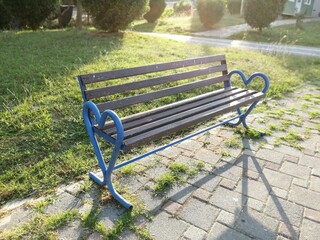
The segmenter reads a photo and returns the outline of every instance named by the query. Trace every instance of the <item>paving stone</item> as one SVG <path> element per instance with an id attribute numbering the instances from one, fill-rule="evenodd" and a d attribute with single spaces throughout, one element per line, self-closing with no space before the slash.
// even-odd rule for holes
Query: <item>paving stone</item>
<path id="1" fill-rule="evenodd" d="M 98 220 L 102 222 L 104 226 L 108 229 L 112 229 L 115 225 L 117 221 L 122 215 L 126 210 L 123 207 L 114 205 L 115 204 L 108 204 L 101 209 L 101 211 L 98 216 Z"/>
<path id="2" fill-rule="evenodd" d="M 284 153 L 279 152 L 272 150 L 263 148 L 259 150 L 258 151 L 256 155 L 257 158 L 263 159 L 274 163 L 281 164 L 283 160 L 284 154 Z"/>
<path id="3" fill-rule="evenodd" d="M 247 207 L 249 207 L 257 211 L 262 212 L 264 210 L 265 206 L 264 202 L 262 202 L 253 198 L 248 198 L 247 203 Z"/>
<path id="4" fill-rule="evenodd" d="M 146 209 L 153 213 L 159 210 L 165 198 L 164 198 L 160 196 L 154 196 L 150 191 L 146 190 L 142 190 L 138 192 L 138 194 L 140 198 L 143 202 L 145 206 Z"/>
<path id="5" fill-rule="evenodd" d="M 288 225 L 293 225 L 299 227 L 301 223 L 303 215 L 304 208 L 303 207 L 285 200 L 271 196 L 270 196 L 266 205 L 265 211 L 264 212 L 268 215 L 272 217 L 280 220 Z"/>
<path id="6" fill-rule="evenodd" d="M 166 173 L 168 170 L 169 169 L 165 166 L 161 164 L 159 164 L 157 165 L 152 167 L 146 170 L 145 173 L 148 178 L 155 179 Z"/>
<path id="7" fill-rule="evenodd" d="M 244 154 L 240 156 L 235 163 L 235 165 L 236 165 L 243 168 L 244 169 L 246 169 L 260 173 L 262 170 L 265 164 L 265 161 L 248 155 L 247 155 Z"/>
<path id="8" fill-rule="evenodd" d="M 294 163 L 296 163 L 296 165 L 299 161 L 299 157 L 289 155 L 285 154 L 287 155 L 284 155 L 284 161 L 288 161 Z"/>
<path id="9" fill-rule="evenodd" d="M 307 219 L 304 219 L 302 224 L 300 236 L 300 240 L 318 240 L 320 235 L 320 223 L 315 222 Z"/>
<path id="10" fill-rule="evenodd" d="M 208 201 L 211 195 L 211 193 L 203 189 L 199 188 L 198 189 L 194 191 L 193 196 L 193 197 L 203 201 L 206 202 Z"/>
<path id="11" fill-rule="evenodd" d="M 248 211 L 243 211 L 240 216 L 239 220 L 236 224 L 236 229 L 237 229 L 247 234 L 252 237 L 260 239 L 274 239 L 276 238 L 276 234 L 279 223 L 278 221 L 261 213 L 257 212 L 258 211 L 248 209 Z"/>
<path id="12" fill-rule="evenodd" d="M 318 177 L 311 176 L 310 181 L 310 185 L 309 189 L 312 190 L 319 192 L 320 192 L 320 178 Z"/>
<path id="13" fill-rule="evenodd" d="M 297 178 L 293 178 L 293 180 L 292 184 L 298 186 L 302 187 L 307 188 L 309 183 L 308 182 L 310 181 L 303 179 Z"/>
<path id="14" fill-rule="evenodd" d="M 269 195 L 270 190 L 271 190 L 269 185 L 266 185 L 262 182 L 249 179 L 245 178 L 243 178 L 238 184 L 236 191 L 242 194 L 256 199 L 262 201 L 266 201 Z"/>
<path id="15" fill-rule="evenodd" d="M 48 205 L 43 211 L 43 213 L 47 214 L 58 213 L 69 210 L 75 209 L 80 207 L 82 203 L 82 201 L 81 199 L 70 194 L 66 192 L 63 192 L 63 193 L 57 196 L 52 204 Z"/>
<path id="16" fill-rule="evenodd" d="M 292 186 L 289 195 L 289 200 L 306 207 L 320 211 L 320 193 L 314 191 L 308 190 L 304 188 L 297 186 Z"/>
<path id="17" fill-rule="evenodd" d="M 178 240 L 182 235 L 188 227 L 188 224 L 183 221 L 179 220 L 164 212 L 160 212 L 159 214 L 155 216 L 152 222 L 147 222 L 146 226 L 150 233 L 152 237 L 158 240 L 167 239 L 174 240 Z"/>
<path id="18" fill-rule="evenodd" d="M 281 166 L 282 165 L 278 164 L 271 162 L 266 161 L 265 164 L 265 168 L 272 169 L 270 170 L 278 171 L 280 168 Z"/>
<path id="19" fill-rule="evenodd" d="M 188 199 L 197 188 L 191 185 L 187 184 L 176 184 L 166 193 L 165 197 L 171 199 L 171 200 L 179 203 L 182 204 Z"/>
<path id="20" fill-rule="evenodd" d="M 289 224 L 281 223 L 280 222 L 279 231 L 278 229 L 278 234 L 284 236 L 289 239 L 296 240 L 300 239 L 299 238 L 299 232 L 300 234 L 299 228 L 296 227 Z"/>
<path id="21" fill-rule="evenodd" d="M 200 228 L 206 231 L 208 231 L 217 217 L 219 213 L 219 210 L 211 205 L 194 198 L 193 198 L 188 201 L 179 214 L 180 218 L 190 223 L 195 226 Z"/>
<path id="22" fill-rule="evenodd" d="M 174 215 L 179 209 L 182 205 L 178 203 L 172 201 L 168 201 L 162 208 L 163 209 L 169 213 L 169 214 Z"/>
<path id="23" fill-rule="evenodd" d="M 274 187 L 272 187 L 270 194 L 272 195 L 283 199 L 287 199 L 288 195 L 288 191 L 280 188 Z"/>
<path id="24" fill-rule="evenodd" d="M 182 148 L 188 150 L 192 152 L 196 152 L 201 148 L 203 147 L 203 143 L 201 143 L 201 142 L 190 139 L 185 141 L 184 141 L 181 143 L 177 145 L 177 147 Z"/>
<path id="25" fill-rule="evenodd" d="M 81 205 L 78 210 L 81 215 L 83 215 L 90 212 L 92 210 L 93 206 L 93 205 L 86 203 L 82 205 Z"/>
<path id="26" fill-rule="evenodd" d="M 299 165 L 289 162 L 284 162 L 281 167 L 280 170 L 282 172 L 286 174 L 290 175 L 303 179 L 308 179 L 310 175 L 311 171 L 311 169 L 310 168 Z"/>
<path id="27" fill-rule="evenodd" d="M 301 155 L 301 152 L 297 149 L 289 146 L 283 145 L 276 147 L 273 149 L 278 152 L 283 153 L 286 155 L 288 155 L 292 157 L 297 157 L 298 159 Z"/>
<path id="28" fill-rule="evenodd" d="M 7 212 L 15 209 L 22 206 L 23 205 L 30 202 L 34 202 L 35 200 L 32 198 L 25 198 L 27 199 L 17 200 L 16 200 L 8 202 L 5 204 L 0 208 L 0 212 Z"/>
<path id="29" fill-rule="evenodd" d="M 215 223 L 208 234 L 207 239 L 210 240 L 215 240 L 219 239 L 232 240 L 236 239 L 239 240 L 247 240 L 252 239 L 235 230 L 223 225 L 219 223 Z"/>
<path id="30" fill-rule="evenodd" d="M 247 197 L 239 193 L 225 189 L 226 188 L 219 187 L 213 194 L 209 201 L 212 204 L 219 208 L 232 213 L 237 214 L 241 212 L 242 208 L 245 204 L 247 199 Z"/>
<path id="31" fill-rule="evenodd" d="M 223 210 L 221 210 L 219 215 L 216 221 L 222 224 L 229 226 L 229 227 L 233 228 L 236 222 L 239 217 L 239 215 L 236 215 Z"/>
<path id="32" fill-rule="evenodd" d="M 103 238 L 100 233 L 95 231 L 96 232 L 91 233 L 88 237 L 88 240 L 103 240 Z"/>
<path id="33" fill-rule="evenodd" d="M 213 174 L 207 173 L 200 173 L 195 177 L 191 179 L 188 179 L 188 183 L 189 183 L 197 187 L 199 187 L 211 192 L 218 186 L 221 179 L 220 177 Z"/>
<path id="34" fill-rule="evenodd" d="M 172 159 L 176 158 L 180 155 L 182 150 L 178 148 L 173 146 L 174 147 L 170 147 L 162 151 L 160 151 L 156 154 L 159 155 Z"/>
<path id="35" fill-rule="evenodd" d="M 263 175 L 265 179 L 271 186 L 275 186 L 286 190 L 290 187 L 293 177 L 282 173 L 265 168 L 263 171 Z"/>
<path id="36" fill-rule="evenodd" d="M 300 165 L 301 165 L 314 168 L 316 169 L 320 169 L 320 158 L 314 157 L 315 156 L 310 156 L 303 154 L 300 159 L 299 164 Z"/>
<path id="37" fill-rule="evenodd" d="M 244 170 L 243 173 L 243 177 L 246 177 L 250 179 L 257 180 L 259 179 L 260 174 L 256 172 L 249 170 Z"/>
<path id="38" fill-rule="evenodd" d="M 19 225 L 31 220 L 32 220 L 32 218 L 36 216 L 36 213 L 29 208 L 25 207 L 20 207 L 18 208 L 17 208 L 8 214 L 7 215 L 1 216 L 0 223 L 0 232 L 4 230 L 8 230 Z"/>
<path id="39" fill-rule="evenodd" d="M 120 240 L 138 240 L 140 239 L 134 231 L 130 230 L 126 230 L 120 234 L 119 239 Z"/>
<path id="40" fill-rule="evenodd" d="M 191 225 L 184 234 L 184 236 L 186 239 L 195 240 L 203 240 L 205 238 L 206 232 L 203 230 Z"/>
<path id="41" fill-rule="evenodd" d="M 314 221 L 320 223 L 320 212 L 318 211 L 313 210 L 308 208 L 305 208 L 304 217 L 306 218 Z"/>
<path id="42" fill-rule="evenodd" d="M 223 177 L 220 183 L 220 186 L 230 190 L 234 190 L 237 184 L 237 182 L 224 178 Z"/>
<path id="43" fill-rule="evenodd" d="M 72 185 L 67 186 L 67 188 L 65 190 L 66 192 L 71 194 L 75 196 L 79 194 L 82 189 L 83 185 L 83 182 L 75 182 L 77 183 L 73 183 Z"/>
<path id="44" fill-rule="evenodd" d="M 146 185 L 150 179 L 140 174 L 138 175 L 126 177 L 122 177 L 119 181 L 121 186 L 123 186 L 127 187 L 130 191 L 135 192 L 141 188 L 142 187 Z M 152 175 L 153 172 L 152 171 L 148 173 L 148 174 Z M 159 175 L 153 175 L 153 176 L 151 177 L 153 178 Z M 163 174 L 163 173 L 160 174 L 160 175 Z M 162 171 L 162 167 L 161 170 Z M 155 170 L 154 172 L 156 172 Z"/>
<path id="45" fill-rule="evenodd" d="M 216 169 L 212 172 L 216 175 L 238 182 L 242 177 L 243 169 L 239 167 L 232 165 L 233 164 L 223 163 L 222 162 L 218 164 Z"/>
<path id="46" fill-rule="evenodd" d="M 220 160 L 221 156 L 221 155 L 209 150 L 202 148 L 198 151 L 197 151 L 194 157 L 199 160 L 205 162 L 212 164 L 215 164 Z"/>
<path id="47" fill-rule="evenodd" d="M 312 169 L 312 175 L 318 177 L 320 177 L 320 169 Z"/>
<path id="48" fill-rule="evenodd" d="M 85 229 L 81 227 L 81 221 L 79 220 L 77 220 L 57 230 L 57 237 L 62 240 L 65 239 L 83 239 L 85 234 L 86 234 L 86 230 Z"/>

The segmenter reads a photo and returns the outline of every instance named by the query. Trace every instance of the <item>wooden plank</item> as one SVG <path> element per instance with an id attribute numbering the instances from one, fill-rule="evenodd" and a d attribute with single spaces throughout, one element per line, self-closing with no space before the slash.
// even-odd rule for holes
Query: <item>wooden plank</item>
<path id="1" fill-rule="evenodd" d="M 170 134 L 174 132 L 182 130 L 194 125 L 195 124 L 203 121 L 208 120 L 215 116 L 223 114 L 242 106 L 252 103 L 264 97 L 266 95 L 260 92 L 251 96 L 232 102 L 228 105 L 224 105 L 217 108 L 214 111 L 212 110 L 207 111 L 176 122 L 174 122 L 156 129 L 152 130 L 125 140 L 124 141 L 125 146 L 126 144 L 127 151 L 144 143 L 158 139 L 163 136 Z"/>
<path id="2" fill-rule="evenodd" d="M 109 102 L 98 104 L 97 105 L 97 106 L 101 112 L 107 109 L 111 109 L 112 110 L 121 108 L 135 104 L 145 102 L 163 97 L 168 96 L 187 91 L 211 85 L 216 83 L 225 81 L 229 77 L 227 76 L 219 76 L 221 77 L 216 77 L 190 83 L 178 86 L 156 91 L 135 96 Z"/>
<path id="3" fill-rule="evenodd" d="M 140 81 L 132 82 L 124 84 L 111 86 L 95 89 L 84 91 L 88 100 L 118 93 L 128 92 L 127 91 L 140 89 L 143 88 L 150 87 L 163 84 L 180 80 L 185 79 L 191 78 L 204 75 L 211 74 L 218 72 L 222 72 L 226 70 L 226 65 L 217 66 L 200 69 L 179 73 L 174 74 L 150 79 Z"/>
<path id="4" fill-rule="evenodd" d="M 146 115 L 139 118 L 129 119 L 124 123 L 123 121 L 123 125 L 125 132 L 132 128 L 140 126 L 174 115 L 197 107 L 202 106 L 206 104 L 216 102 L 220 100 L 225 99 L 229 97 L 233 97 L 237 94 L 244 92 L 248 90 L 242 89 L 233 89 L 235 90 L 225 92 L 221 94 L 217 95 L 209 96 L 201 98 L 193 98 L 194 101 L 189 101 L 188 104 L 180 104 L 173 108 L 167 108 L 157 109 L 157 111 L 152 114 Z M 111 135 L 116 133 L 116 129 L 112 124 L 104 128 L 107 134 Z"/>
<path id="5" fill-rule="evenodd" d="M 193 116 L 194 115 L 200 115 L 204 112 L 211 110 L 213 110 L 218 107 L 222 106 L 227 105 L 237 100 L 240 100 L 250 96 L 256 93 L 255 91 L 245 91 L 232 96 L 230 96 L 220 100 L 211 102 L 195 107 L 191 104 L 184 107 L 183 111 L 175 113 L 174 110 L 170 111 L 171 115 L 155 120 L 151 118 L 149 123 L 144 120 L 140 121 L 140 125 L 138 125 L 134 128 L 125 131 L 125 139 L 139 134 L 143 134 L 153 129 L 157 129 L 165 125 L 185 119 Z"/>
<path id="6" fill-rule="evenodd" d="M 102 81 L 120 78 L 150 73 L 157 72 L 174 69 L 184 67 L 203 64 L 225 60 L 225 55 L 218 55 L 216 56 L 209 56 L 197 58 L 178 61 L 163 63 L 137 67 L 123 69 L 100 72 L 88 74 L 84 74 L 79 76 L 84 84 L 94 83 Z"/>

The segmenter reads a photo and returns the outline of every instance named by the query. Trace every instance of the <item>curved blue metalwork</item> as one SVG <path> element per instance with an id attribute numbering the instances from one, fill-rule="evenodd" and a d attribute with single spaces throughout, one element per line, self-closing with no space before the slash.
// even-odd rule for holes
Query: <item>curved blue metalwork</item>
<path id="1" fill-rule="evenodd" d="M 120 202 L 123 206 L 129 209 L 132 209 L 132 204 L 122 197 L 114 188 L 112 181 L 112 172 L 114 168 L 124 137 L 124 132 L 122 123 L 120 119 L 114 111 L 108 110 L 104 111 L 101 115 L 99 110 L 95 104 L 90 101 L 86 101 L 83 106 L 83 113 L 84 121 L 90 140 L 92 144 L 100 167 L 103 175 L 103 179 L 101 179 L 91 172 L 89 174 L 90 178 L 91 178 L 101 186 L 106 185 L 108 186 L 110 192 L 116 200 Z M 111 156 L 109 163 L 107 167 L 96 138 L 94 131 L 93 126 L 96 125 L 101 129 L 105 124 L 107 118 L 111 118 L 115 125 L 117 132 L 113 150 Z M 91 111 L 92 115 L 89 115 Z"/>
<path id="2" fill-rule="evenodd" d="M 231 76 L 235 74 L 238 74 L 241 78 L 243 82 L 245 85 L 246 86 L 250 84 L 254 78 L 259 77 L 261 77 L 264 81 L 264 87 L 262 91 L 264 93 L 266 93 L 269 88 L 270 84 L 270 81 L 268 77 L 264 74 L 260 72 L 256 72 L 252 74 L 248 79 L 243 72 L 239 70 L 234 70 L 229 73 L 229 79 L 231 79 Z M 246 118 L 257 104 L 258 102 L 259 101 L 254 101 L 246 111 L 244 114 L 239 107 L 237 110 L 237 112 L 240 117 L 238 122 L 234 123 L 230 123 L 227 125 L 233 126 L 237 126 L 241 123 L 242 123 L 244 127 L 248 129 L 249 128 L 246 122 Z"/>

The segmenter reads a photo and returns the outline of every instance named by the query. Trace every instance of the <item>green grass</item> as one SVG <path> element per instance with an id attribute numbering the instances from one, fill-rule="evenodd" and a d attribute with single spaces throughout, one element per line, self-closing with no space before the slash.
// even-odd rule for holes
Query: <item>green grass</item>
<path id="1" fill-rule="evenodd" d="M 319 35 L 320 29 L 320 22 L 309 22 L 303 24 L 305 30 L 297 29 L 295 24 L 291 25 L 286 25 L 277 27 L 273 27 L 269 29 L 265 29 L 261 32 L 255 30 L 251 30 L 244 32 L 236 34 L 230 37 L 230 39 L 244 40 L 251 41 L 263 42 L 283 44 L 298 45 L 308 46 L 315 47 L 320 47 Z"/>
<path id="2" fill-rule="evenodd" d="M 221 21 L 209 29 L 204 27 L 200 21 L 197 13 L 192 16 L 176 16 L 165 18 L 160 18 L 157 22 L 153 23 L 149 23 L 144 20 L 135 21 L 132 25 L 131 29 L 135 31 L 146 32 L 174 33 L 177 34 L 187 34 L 221 28 L 231 26 L 245 23 L 244 19 L 238 15 L 231 15 L 226 13 L 221 20 Z"/>
<path id="3" fill-rule="evenodd" d="M 142 65 L 158 62 L 163 62 L 192 57 L 225 53 L 229 62 L 229 69 L 242 69 L 247 74 L 256 71 L 265 72 L 270 77 L 271 85 L 268 97 L 280 97 L 298 88 L 301 83 L 306 82 L 313 84 L 319 83 L 320 69 L 320 60 L 264 54 L 261 53 L 210 47 L 199 45 L 189 45 L 173 41 L 143 36 L 136 33 L 122 33 L 113 35 L 86 29 L 82 31 L 64 30 L 30 32 L 26 31 L 18 32 L 0 32 L 0 71 L 2 75 L 0 93 L 0 205 L 12 199 L 41 195 L 54 190 L 54 187 L 72 180 L 84 178 L 90 170 L 97 168 L 97 163 L 83 123 L 81 114 L 82 100 L 76 76 L 84 73 Z M 236 78 L 232 81 L 237 85 L 241 82 Z M 257 83 L 255 87 L 260 88 L 262 83 Z M 110 152 L 110 148 L 104 148 L 106 152 Z"/>

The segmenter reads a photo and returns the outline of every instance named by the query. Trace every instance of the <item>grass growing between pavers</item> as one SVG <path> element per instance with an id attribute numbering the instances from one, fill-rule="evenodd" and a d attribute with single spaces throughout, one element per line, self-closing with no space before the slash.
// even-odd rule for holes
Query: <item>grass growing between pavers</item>
<path id="1" fill-rule="evenodd" d="M 149 23 L 145 21 L 147 20 L 142 20 L 136 21 L 132 24 L 131 29 L 135 31 L 146 32 L 173 33 L 171 34 L 187 34 L 215 29 L 242 24 L 245 23 L 244 18 L 239 15 L 231 15 L 226 13 L 218 23 L 211 28 L 207 28 L 203 26 L 199 19 L 198 15 L 195 13 L 191 16 L 176 16 L 161 18 L 154 23 Z"/>
<path id="2" fill-rule="evenodd" d="M 308 22 L 303 24 L 304 29 L 298 29 L 295 24 L 269 28 L 270 29 L 265 29 L 261 32 L 255 30 L 251 30 L 244 32 L 235 34 L 230 37 L 230 39 L 252 41 L 274 43 L 280 44 L 299 45 L 315 47 L 320 47 L 320 44 L 318 34 L 320 30 L 320 24 L 317 20 L 317 22 Z"/>
<path id="3" fill-rule="evenodd" d="M 316 84 L 320 71 L 320 60 L 274 55 L 270 55 L 254 52 L 240 51 L 197 45 L 189 45 L 172 41 L 144 36 L 134 33 L 123 33 L 112 35 L 92 30 L 75 31 L 71 30 L 57 30 L 53 31 L 29 32 L 0 32 L 0 71 L 3 77 L 1 82 L 0 117 L 0 167 L 1 171 L 0 180 L 0 205 L 9 200 L 29 196 L 34 196 L 52 191 L 60 184 L 76 179 L 81 179 L 91 170 L 98 166 L 86 133 L 81 114 L 82 100 L 78 84 L 75 78 L 79 74 L 148 64 L 206 55 L 226 54 L 229 61 L 229 69 L 242 69 L 247 75 L 253 71 L 263 71 L 271 78 L 271 87 L 267 97 L 280 97 L 294 90 L 306 81 Z M 254 88 L 261 88 L 262 82 L 252 84 Z M 240 85 L 240 79 L 233 78 L 234 85 Z M 110 148 L 105 148 L 106 153 L 110 152 Z"/>

